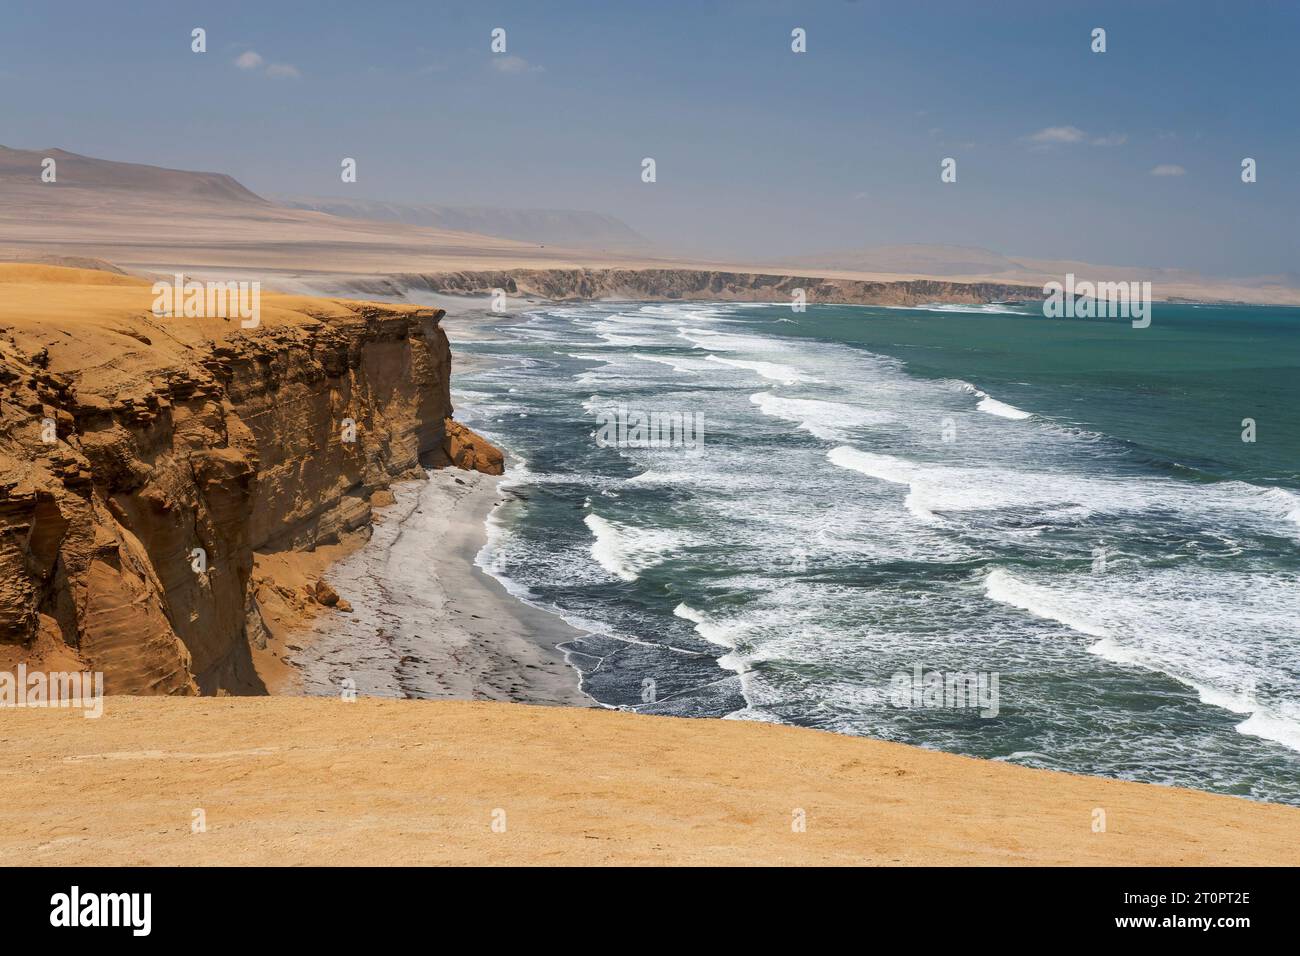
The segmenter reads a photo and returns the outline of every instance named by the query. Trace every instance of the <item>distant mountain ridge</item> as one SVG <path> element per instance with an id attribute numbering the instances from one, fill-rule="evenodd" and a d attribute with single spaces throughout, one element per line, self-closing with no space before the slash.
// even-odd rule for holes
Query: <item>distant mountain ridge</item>
<path id="1" fill-rule="evenodd" d="M 931 280 L 975 286 L 1038 287 L 1073 272 L 1079 281 L 1149 281 L 1160 301 L 1237 302 L 1300 306 L 1300 286 L 1294 274 L 1246 277 L 1207 277 L 1187 270 L 1113 265 L 1007 255 L 970 246 L 906 244 L 883 245 L 764 260 L 690 257 L 653 245 L 617 218 L 600 213 L 568 210 L 517 209 L 311 197 L 266 198 L 253 192 L 228 175 L 98 159 L 57 148 L 29 150 L 0 147 L 0 260 L 55 262 L 99 268 L 102 261 L 127 271 L 166 273 L 214 269 L 281 277 L 291 288 L 301 277 L 328 273 L 356 276 L 534 270 L 580 275 L 565 296 L 599 286 L 598 295 L 614 295 L 607 278 L 618 270 L 664 270 L 676 276 L 663 294 L 757 296 L 772 276 L 819 280 L 855 301 L 878 293 L 840 287 L 839 283 L 912 283 Z M 57 182 L 43 182 L 41 172 L 47 157 L 57 162 Z M 642 288 L 621 279 L 615 285 Z"/>
<path id="2" fill-rule="evenodd" d="M 272 196 L 277 204 L 291 208 L 322 212 L 346 218 L 399 222 L 410 225 L 473 233 L 519 241 L 575 247 L 639 250 L 650 245 L 649 241 L 616 217 L 588 211 L 549 209 L 516 209 L 470 206 L 456 206 L 428 203 L 399 203 L 375 200 L 301 196 Z"/>
<path id="3" fill-rule="evenodd" d="M 232 177 L 222 173 L 179 170 L 144 164 L 120 162 L 89 157 L 57 148 L 41 150 L 22 150 L 0 146 L 0 182 L 40 183 L 44 159 L 55 159 L 56 181 L 52 185 L 98 188 L 119 188 L 162 195 L 268 205 L 266 200 L 249 190 Z"/>

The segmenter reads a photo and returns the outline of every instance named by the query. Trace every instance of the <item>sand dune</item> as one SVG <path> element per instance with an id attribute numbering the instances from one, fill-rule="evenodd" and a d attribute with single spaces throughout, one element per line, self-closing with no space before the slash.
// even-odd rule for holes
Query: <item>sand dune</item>
<path id="1" fill-rule="evenodd" d="M 1290 864 L 1300 857 L 1300 809 L 1173 789 L 1066 775 L 785 726 L 640 716 L 615 712 L 491 703 L 277 698 L 109 699 L 97 721 L 72 710 L 8 710 L 0 750 L 0 852 L 9 863 L 38 864 L 743 864 Z M 201 811 L 207 832 L 191 832 L 196 810 Z M 1098 809 L 1105 812 L 1106 832 L 1093 832 Z"/>

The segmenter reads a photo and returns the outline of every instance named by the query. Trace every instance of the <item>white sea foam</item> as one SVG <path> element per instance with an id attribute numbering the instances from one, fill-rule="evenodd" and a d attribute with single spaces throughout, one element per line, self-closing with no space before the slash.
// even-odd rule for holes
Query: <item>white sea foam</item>
<path id="1" fill-rule="evenodd" d="M 1225 482 L 1213 485 L 1193 485 L 1173 478 L 1149 477 L 1140 482 L 1113 476 L 1095 476 L 990 466 L 968 467 L 921 465 L 893 456 L 866 452 L 845 444 L 827 454 L 833 464 L 881 480 L 910 485 L 904 505 L 916 516 L 928 521 L 940 516 L 951 520 L 976 512 L 1000 512 L 1034 517 L 1042 520 L 1075 523 L 1097 514 L 1138 518 L 1150 514 L 1176 514 L 1205 533 L 1244 527 L 1293 534 L 1300 528 L 1294 515 L 1300 501 L 1281 489 L 1264 489 L 1242 482 Z"/>
<path id="2" fill-rule="evenodd" d="M 747 691 L 752 685 L 748 678 L 749 664 L 742 655 L 735 651 L 738 645 L 737 636 L 746 629 L 742 622 L 719 622 L 683 602 L 678 604 L 674 610 L 675 616 L 691 621 L 695 624 L 695 631 L 711 643 L 732 651 L 718 658 L 717 662 L 720 667 L 742 675 L 742 691 L 748 701 Z"/>
<path id="3" fill-rule="evenodd" d="M 736 646 L 735 634 L 738 629 L 736 625 L 723 625 L 712 620 L 702 612 L 689 606 L 683 602 L 678 604 L 674 610 L 675 616 L 691 621 L 696 625 L 695 630 L 702 636 L 711 642 L 733 650 Z"/>
<path id="4" fill-rule="evenodd" d="M 647 329 L 651 328 L 655 323 L 642 315 L 629 315 L 620 313 L 603 317 L 591 325 L 596 331 L 610 332 L 617 332 L 619 326 Z"/>
<path id="5" fill-rule="evenodd" d="M 1293 717 L 1282 717 L 1264 710 L 1254 712 L 1244 721 L 1236 727 L 1238 732 L 1274 741 L 1296 751 L 1300 751 L 1300 721 Z"/>
<path id="6" fill-rule="evenodd" d="M 709 329 L 695 328 L 680 325 L 676 327 L 678 337 L 690 341 L 694 348 L 711 351 L 755 353 L 759 354 L 788 351 L 787 347 L 780 342 L 759 336 L 731 334 Z"/>
<path id="7" fill-rule="evenodd" d="M 986 594 L 990 599 L 1014 606 L 1041 618 L 1055 621 L 1081 633 L 1098 638 L 1106 638 L 1110 635 L 1104 628 L 1063 604 L 1051 590 L 1021 581 L 1002 569 L 995 568 L 988 573 L 985 580 Z"/>
<path id="8" fill-rule="evenodd" d="M 715 355 L 709 355 L 707 361 L 735 368 L 748 370 L 757 373 L 760 377 L 790 385 L 810 381 L 816 381 L 798 370 L 783 364 L 761 361 L 751 361 L 721 358 Z"/>
<path id="9" fill-rule="evenodd" d="M 983 390 L 968 382 L 960 380 L 950 380 L 946 383 L 978 398 L 977 409 L 982 412 L 1011 420 L 1025 420 L 1033 417 L 1032 413 L 1025 411 L 1007 403 L 995 399 Z"/>
<path id="10" fill-rule="evenodd" d="M 1265 703 L 1239 689 L 1254 678 L 1254 661 L 1246 643 L 1276 624 L 1272 621 L 1273 610 L 1283 602 L 1297 603 L 1286 582 L 1260 582 L 1254 592 L 1239 591 L 1232 581 L 1218 591 L 1210 580 L 1195 576 L 1195 570 L 1156 572 L 1141 578 L 1120 578 L 1118 584 L 1110 574 L 1071 578 L 1069 587 L 1031 584 L 995 567 L 984 579 L 988 598 L 1026 611 L 1039 618 L 1052 620 L 1082 634 L 1097 638 L 1086 650 L 1113 663 L 1161 673 L 1196 691 L 1199 702 L 1248 717 L 1234 728 L 1242 734 L 1261 737 L 1300 751 L 1300 708 L 1291 702 Z M 1186 642 L 1186 636 L 1199 626 L 1221 630 L 1224 642 Z M 1199 587 L 1197 602 L 1187 602 L 1185 595 L 1194 585 Z"/>
<path id="11" fill-rule="evenodd" d="M 728 316 L 734 312 L 734 307 L 719 304 L 709 305 L 697 303 L 665 304 L 646 304 L 639 309 L 639 314 L 659 319 L 668 319 L 710 322 L 729 322 Z"/>
<path id="12" fill-rule="evenodd" d="M 1260 496 L 1283 520 L 1294 526 L 1290 531 L 1300 530 L 1300 496 L 1281 488 L 1267 488 Z"/>
<path id="13" fill-rule="evenodd" d="M 750 401 L 757 406 L 763 414 L 796 423 L 798 428 L 826 441 L 846 441 L 848 436 L 844 429 L 869 427 L 892 421 L 892 416 L 886 413 L 849 404 L 817 399 L 785 398 L 769 392 L 760 392 L 750 396 Z"/>
<path id="14" fill-rule="evenodd" d="M 1017 309 L 1001 303 L 973 304 L 945 303 L 933 303 L 924 305 L 908 306 L 883 306 L 886 308 L 903 310 L 948 313 L 1009 314 L 1018 315 L 1034 314 L 1021 309 Z"/>
<path id="15" fill-rule="evenodd" d="M 910 484 L 919 472 L 918 466 L 906 460 L 892 456 L 861 451 L 850 446 L 840 446 L 827 453 L 828 460 L 839 467 L 855 471 L 873 478 L 897 484 Z"/>
<path id="16" fill-rule="evenodd" d="M 645 362 L 649 362 L 669 367 L 681 373 L 696 375 L 710 370 L 710 366 L 703 360 L 672 356 L 649 355 L 641 353 L 632 353 L 629 357 Z"/>
<path id="17" fill-rule="evenodd" d="M 625 581 L 630 582 L 637 580 L 643 571 L 662 561 L 679 543 L 678 537 L 668 532 L 640 529 L 612 522 L 596 514 L 589 514 L 583 519 L 595 538 L 590 553 L 605 570 Z"/>
<path id="18" fill-rule="evenodd" d="M 980 411 L 1003 418 L 1014 420 L 1023 420 L 1031 418 L 1032 414 L 1009 404 L 1001 402 L 986 395 L 979 402 L 977 407 Z"/>
<path id="19" fill-rule="evenodd" d="M 630 477 L 625 481 L 629 484 L 657 485 L 664 484 L 679 484 L 690 483 L 698 479 L 698 473 L 688 472 L 671 472 L 651 469 L 637 475 Z"/>
<path id="20" fill-rule="evenodd" d="M 655 347 L 666 346 L 670 343 L 658 337 L 634 336 L 606 332 L 599 335 L 609 346 L 620 347 Z"/>

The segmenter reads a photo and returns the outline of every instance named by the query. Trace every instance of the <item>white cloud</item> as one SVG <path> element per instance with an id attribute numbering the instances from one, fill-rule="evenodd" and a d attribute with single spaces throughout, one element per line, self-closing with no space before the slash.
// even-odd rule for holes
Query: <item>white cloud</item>
<path id="1" fill-rule="evenodd" d="M 499 72 L 513 74 L 543 71 L 542 67 L 533 65 L 523 58 L 512 55 L 494 55 L 491 60 L 493 68 Z"/>
<path id="2" fill-rule="evenodd" d="M 1084 141 L 1088 136 L 1083 131 L 1073 126 L 1061 126 L 1047 127 L 1032 134 L 1027 137 L 1030 142 L 1042 145 L 1071 144 Z"/>
<path id="3" fill-rule="evenodd" d="M 1113 132 L 1105 135 L 1094 136 L 1072 125 L 1046 127 L 1024 137 L 1025 141 L 1033 145 L 1034 149 L 1049 149 L 1059 146 L 1086 143 L 1095 147 L 1110 147 L 1123 145 L 1128 139 L 1126 134 Z"/>
<path id="4" fill-rule="evenodd" d="M 297 68 L 289 64 L 277 63 L 266 64 L 265 58 L 254 50 L 247 50 L 234 59 L 234 63 L 238 68 L 247 71 L 259 71 L 265 63 L 265 76 L 278 79 L 287 78 L 297 79 L 301 77 L 301 73 Z"/>
<path id="5" fill-rule="evenodd" d="M 1179 165 L 1173 164 L 1158 164 L 1149 173 L 1154 176 L 1183 176 L 1186 172 L 1185 168 Z"/>

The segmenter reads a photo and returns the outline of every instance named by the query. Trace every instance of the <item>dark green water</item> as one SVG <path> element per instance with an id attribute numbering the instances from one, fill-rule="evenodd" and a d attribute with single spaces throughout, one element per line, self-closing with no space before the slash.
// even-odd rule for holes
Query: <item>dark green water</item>
<path id="1" fill-rule="evenodd" d="M 785 335 L 849 343 L 905 360 L 913 375 L 970 380 L 1005 402 L 1065 421 L 1076 422 L 1139 447 L 1160 458 L 1219 477 L 1300 487 L 1300 309 L 1227 306 L 1156 305 L 1152 326 L 1140 330 L 1121 320 L 1048 319 L 1037 313 L 1012 314 L 819 307 L 814 321 L 782 328 Z M 1243 420 L 1256 421 L 1256 442 L 1242 442 Z"/>

